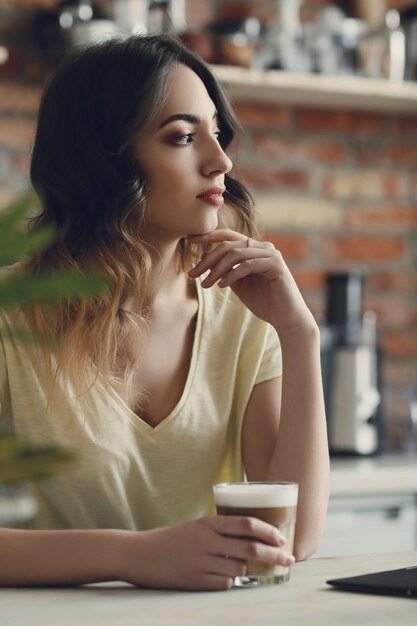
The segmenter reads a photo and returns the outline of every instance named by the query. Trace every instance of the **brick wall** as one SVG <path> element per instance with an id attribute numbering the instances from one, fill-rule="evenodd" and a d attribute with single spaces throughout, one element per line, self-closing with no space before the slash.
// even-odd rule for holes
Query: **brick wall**
<path id="1" fill-rule="evenodd" d="M 267 237 L 282 251 L 308 303 L 319 320 L 323 318 L 325 302 L 324 279 L 329 271 L 362 271 L 366 281 L 364 305 L 377 313 L 379 337 L 383 352 L 382 374 L 384 385 L 384 403 L 387 416 L 390 445 L 398 446 L 409 419 L 408 402 L 417 388 L 417 186 L 416 180 L 417 150 L 417 117 L 405 117 L 346 111 L 338 111 L 253 104 L 237 102 L 237 111 L 246 131 L 244 140 L 237 152 L 236 172 L 248 183 L 254 194 Z"/>
<path id="2" fill-rule="evenodd" d="M 245 128 L 245 134 L 236 156 L 236 172 L 246 181 L 256 197 L 260 215 L 268 236 L 282 251 L 307 301 L 318 319 L 322 319 L 324 304 L 324 277 L 327 272 L 336 270 L 363 271 L 366 276 L 365 307 L 377 312 L 379 338 L 384 356 L 382 366 L 388 447 L 399 447 L 406 431 L 409 417 L 408 401 L 417 390 L 417 180 L 415 173 L 417 162 L 417 117 L 405 117 L 358 112 L 236 103 L 237 112 Z M 0 207 L 6 204 L 14 193 L 27 185 L 27 172 L 38 104 L 44 79 L 52 67 L 33 46 L 29 25 L 33 2 L 49 2 L 54 0 L 19 0 L 20 8 L 3 6 L 0 10 L 0 43 L 10 43 L 12 53 L 8 64 L 0 66 Z M 207 0 L 188 0 L 189 22 L 209 22 L 213 17 L 218 3 Z M 325 0 L 306 3 L 305 10 L 312 14 Z M 264 0 L 257 4 L 258 10 L 268 11 L 274 3 Z"/>

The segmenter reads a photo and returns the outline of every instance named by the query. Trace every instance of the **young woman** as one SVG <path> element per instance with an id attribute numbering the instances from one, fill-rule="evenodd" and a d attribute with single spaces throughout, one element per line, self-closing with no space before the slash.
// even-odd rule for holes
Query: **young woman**
<path id="1" fill-rule="evenodd" d="M 233 576 L 244 574 L 247 558 L 286 565 L 312 554 L 320 542 L 327 507 L 329 470 L 321 380 L 318 329 L 280 253 L 272 244 L 255 239 L 251 196 L 230 174 L 233 165 L 225 152 L 237 130 L 233 112 L 218 83 L 204 63 L 170 36 L 142 36 L 96 44 L 66 59 L 46 88 L 40 110 L 31 170 L 32 182 L 42 202 L 42 212 L 34 221 L 35 229 L 51 223 L 59 235 L 51 247 L 27 260 L 22 270 L 37 274 L 56 269 L 97 270 L 109 278 L 113 287 L 104 296 L 23 311 L 24 323 L 53 336 L 54 350 L 22 343 L 15 331 L 17 315 L 2 314 L 0 353 L 0 415 L 3 422 L 11 418 L 16 434 L 35 443 L 53 442 L 74 448 L 79 454 L 72 468 L 35 487 L 40 510 L 32 529 L 0 529 L 0 585 L 76 584 L 117 579 L 144 586 L 191 589 L 223 589 L 231 587 Z M 299 501 L 294 556 L 287 552 L 282 536 L 272 526 L 252 518 L 214 516 L 212 484 L 244 479 L 252 480 L 291 480 L 299 483 Z"/>

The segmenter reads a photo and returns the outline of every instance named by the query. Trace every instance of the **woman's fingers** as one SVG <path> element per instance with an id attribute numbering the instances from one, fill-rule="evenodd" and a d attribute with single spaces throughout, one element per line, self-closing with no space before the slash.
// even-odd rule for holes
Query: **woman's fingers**
<path id="1" fill-rule="evenodd" d="M 293 555 L 283 548 L 272 546 L 256 540 L 244 539 L 230 538 L 220 543 L 218 548 L 219 556 L 226 554 L 229 557 L 227 561 L 231 560 L 236 562 L 259 561 L 266 563 L 283 565 L 284 566 L 292 565 L 294 561 Z"/>
<path id="2" fill-rule="evenodd" d="M 206 519 L 210 519 L 210 524 L 215 531 L 220 535 L 228 537 L 249 538 L 253 538 L 263 543 L 278 547 L 282 547 L 285 543 L 285 538 L 279 530 L 270 524 L 254 517 L 238 516 L 231 516 L 217 515 Z M 227 554 L 226 550 L 224 553 Z"/>
<path id="3" fill-rule="evenodd" d="M 218 516 L 206 519 L 217 535 L 217 539 L 209 548 L 210 555 L 205 559 L 204 566 L 205 572 L 229 577 L 242 576 L 246 574 L 248 561 L 258 561 L 272 565 L 291 566 L 296 559 L 285 548 L 285 538 L 278 529 L 256 518 L 236 516 Z"/>
<path id="4" fill-rule="evenodd" d="M 229 242 L 219 245 L 216 249 L 205 255 L 189 273 L 190 277 L 196 277 L 201 275 L 210 270 L 210 274 L 202 283 L 206 287 L 213 285 L 218 280 L 223 277 L 235 266 L 248 260 L 263 258 L 272 260 L 276 251 L 274 247 L 266 242 L 256 242 L 257 246 L 248 248 L 241 241 L 237 242 Z"/>
<path id="5" fill-rule="evenodd" d="M 211 556 L 207 561 L 206 566 L 206 572 L 213 574 L 221 574 L 229 577 L 244 576 L 247 570 L 246 560 L 237 559 L 229 555 Z"/>
<path id="6" fill-rule="evenodd" d="M 205 252 L 198 263 L 190 270 L 189 275 L 195 277 L 202 275 L 208 270 L 213 268 L 223 257 L 233 250 L 242 250 L 247 248 L 243 239 L 238 241 L 230 242 L 224 242 L 214 249 L 209 252 Z"/>
<path id="7" fill-rule="evenodd" d="M 256 518 L 239 516 L 217 516 L 212 518 L 214 529 L 219 534 L 219 539 L 211 549 L 211 553 L 218 555 L 228 555 L 232 558 L 243 561 L 256 560 L 288 566 L 294 563 L 294 556 L 284 549 L 286 540 L 283 534 L 274 526 Z"/>
<path id="8" fill-rule="evenodd" d="M 276 269 L 275 265 L 272 260 L 270 251 L 261 249 L 253 250 L 243 249 L 239 251 L 235 250 L 231 251 L 223 258 L 211 269 L 210 273 L 201 284 L 205 287 L 209 287 L 213 285 L 219 280 L 224 279 L 235 269 L 244 266 L 246 271 L 241 274 L 241 278 L 251 273 L 263 273 L 268 270 Z M 262 259 L 263 263 L 259 264 Z"/>
<path id="9" fill-rule="evenodd" d="M 275 265 L 272 265 L 270 258 L 262 258 L 260 259 L 252 259 L 244 262 L 228 271 L 221 279 L 217 285 L 222 288 L 230 286 L 237 281 L 242 279 L 251 274 L 262 274 L 266 277 L 271 280 L 278 277 L 279 273 Z M 211 285 L 204 285 L 205 281 L 201 284 L 205 287 Z M 207 278 L 211 278 L 211 274 L 210 276 Z"/>
<path id="10" fill-rule="evenodd" d="M 233 584 L 233 577 L 229 576 L 224 576 L 216 574 L 205 574 L 200 585 L 196 584 L 193 588 L 196 590 L 200 589 L 210 591 L 225 591 L 231 589 Z"/>
<path id="11" fill-rule="evenodd" d="M 235 266 L 249 260 L 259 258 L 271 258 L 276 248 L 269 242 L 257 241 L 247 236 L 229 229 L 219 229 L 203 235 L 188 236 L 188 240 L 193 243 L 199 243 L 204 244 L 209 243 L 218 244 L 214 249 L 204 254 L 201 259 L 189 273 L 192 278 L 200 276 L 211 269 L 210 275 L 201 283 L 205 287 L 210 287 L 225 276 Z"/>

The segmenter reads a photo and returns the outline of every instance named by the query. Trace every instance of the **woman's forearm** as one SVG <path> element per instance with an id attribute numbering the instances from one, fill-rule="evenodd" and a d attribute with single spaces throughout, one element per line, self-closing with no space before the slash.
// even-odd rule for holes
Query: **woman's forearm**
<path id="1" fill-rule="evenodd" d="M 329 487 L 329 460 L 324 403 L 320 364 L 320 340 L 319 329 L 314 323 L 301 332 L 280 336 L 283 360 L 282 398 L 279 433 L 268 471 L 268 479 L 292 480 L 299 483 L 299 501 L 294 553 L 298 560 L 305 558 L 313 553 L 319 545 L 324 527 L 328 501 Z"/>
<path id="2" fill-rule="evenodd" d="M 46 531 L 6 529 L 0 529 L 0 586 L 49 585 L 81 584 L 118 579 L 120 546 L 126 531 L 112 530 L 68 530 Z"/>
<path id="3" fill-rule="evenodd" d="M 256 559 L 266 563 L 287 567 L 293 563 L 293 556 L 286 552 L 282 536 L 266 522 L 241 516 L 219 516 L 215 515 L 197 519 L 174 526 L 142 531 L 104 530 L 74 530 L 40 531 L 0 529 L 0 586 L 76 585 L 113 580 L 121 580 L 138 586 L 163 589 L 223 590 L 231 588 L 233 577 L 246 573 L 246 562 L 256 555 Z"/>

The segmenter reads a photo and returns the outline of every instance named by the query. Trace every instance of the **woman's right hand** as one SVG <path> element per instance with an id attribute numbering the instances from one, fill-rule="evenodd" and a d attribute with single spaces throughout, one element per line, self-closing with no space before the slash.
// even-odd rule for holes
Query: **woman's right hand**
<path id="1" fill-rule="evenodd" d="M 281 533 L 272 526 L 256 518 L 233 516 L 209 516 L 172 527 L 165 527 L 138 533 L 132 532 L 124 534 L 120 578 L 125 581 L 139 586 L 164 589 L 213 590 L 226 590 L 232 586 L 233 577 L 246 574 L 246 560 L 255 560 L 267 563 L 288 566 L 294 564 L 294 557 L 283 548 L 285 540 Z"/>

